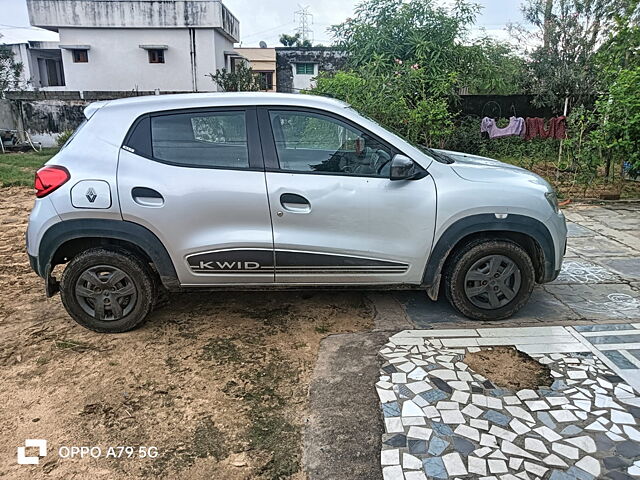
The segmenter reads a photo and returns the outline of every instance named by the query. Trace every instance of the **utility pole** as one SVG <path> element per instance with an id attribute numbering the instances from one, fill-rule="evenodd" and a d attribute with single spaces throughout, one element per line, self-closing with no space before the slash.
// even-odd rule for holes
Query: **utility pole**
<path id="1" fill-rule="evenodd" d="M 309 11 L 309 6 L 303 6 L 298 3 L 299 10 L 294 13 L 294 21 L 299 23 L 297 24 L 299 25 L 296 29 L 296 33 L 300 34 L 300 41 L 303 42 L 307 40 L 310 42 L 313 42 L 313 31 L 310 27 L 313 23 L 313 15 Z"/>

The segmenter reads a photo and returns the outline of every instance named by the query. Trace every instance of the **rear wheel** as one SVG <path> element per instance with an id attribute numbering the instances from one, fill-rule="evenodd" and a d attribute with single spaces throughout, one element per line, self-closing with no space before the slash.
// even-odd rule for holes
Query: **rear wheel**
<path id="1" fill-rule="evenodd" d="M 63 304 L 71 317 L 79 324 L 94 331 L 108 333 L 118 333 L 128 331 L 142 324 L 153 306 L 155 298 L 155 290 L 153 273 L 150 268 L 137 257 L 125 251 L 117 251 L 100 248 L 95 248 L 86 251 L 71 260 L 63 272 L 60 291 Z"/>
<path id="2" fill-rule="evenodd" d="M 497 240 L 482 240 L 469 244 L 458 251 L 449 263 L 445 276 L 445 289 L 447 298 L 454 308 L 467 317 L 479 320 L 497 320 L 510 317 L 523 307 L 530 297 L 535 281 L 535 271 L 530 258 L 525 250 L 516 244 L 509 241 Z"/>

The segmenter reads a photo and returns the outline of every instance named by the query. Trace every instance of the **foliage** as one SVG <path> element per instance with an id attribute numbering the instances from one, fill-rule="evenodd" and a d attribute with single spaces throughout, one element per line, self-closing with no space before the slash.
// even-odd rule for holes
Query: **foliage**
<path id="1" fill-rule="evenodd" d="M 293 35 L 283 34 L 280 35 L 279 41 L 282 45 L 286 47 L 311 47 L 312 45 L 311 41 L 307 39 L 301 40 L 301 36 L 299 32 Z"/>
<path id="2" fill-rule="evenodd" d="M 396 71 L 389 75 L 366 75 L 366 69 L 359 72 L 338 72 L 333 75 L 322 74 L 318 77 L 316 86 L 311 93 L 331 96 L 344 100 L 356 109 L 393 131 L 397 132 L 413 142 L 433 146 L 440 146 L 452 127 L 451 117 L 445 92 L 450 89 L 449 84 L 443 83 L 438 90 L 427 92 L 419 90 L 420 75 L 419 68 L 398 64 Z"/>
<path id="3" fill-rule="evenodd" d="M 464 85 L 467 89 L 467 94 L 488 95 L 508 95 L 521 94 L 524 90 L 523 86 L 525 82 L 525 60 L 514 52 L 513 48 L 509 45 L 488 37 L 484 37 L 477 40 L 468 47 L 469 57 L 473 65 L 464 81 Z"/>
<path id="4" fill-rule="evenodd" d="M 74 132 L 73 130 L 66 130 L 59 135 L 56 140 L 56 144 L 58 147 L 62 147 L 68 140 Z"/>
<path id="5" fill-rule="evenodd" d="M 620 165 L 623 170 L 630 170 L 633 176 L 637 176 L 640 171 L 640 66 L 629 70 L 621 70 L 610 88 L 608 95 L 603 96 L 597 103 L 597 112 L 599 116 L 598 126 L 593 133 L 594 140 L 602 149 L 606 149 L 606 155 L 608 162 L 614 165 Z"/>
<path id="6" fill-rule="evenodd" d="M 520 37 L 530 44 L 535 42 L 538 46 L 528 52 L 530 60 L 527 64 L 527 89 L 536 96 L 536 104 L 553 107 L 558 111 L 562 111 L 565 98 L 571 98 L 571 105 L 578 105 L 586 102 L 597 90 L 599 75 L 593 57 L 615 23 L 616 16 L 625 11 L 625 6 L 629 0 L 526 0 L 523 9 L 525 19 L 537 29 L 535 31 L 519 30 Z"/>
<path id="7" fill-rule="evenodd" d="M 320 76 L 312 93 L 334 96 L 346 101 L 378 122 L 417 143 L 439 147 L 451 133 L 456 114 L 453 100 L 462 88 L 470 93 L 495 94 L 516 93 L 521 83 L 522 60 L 514 54 L 508 45 L 484 37 L 473 42 L 468 41 L 467 34 L 479 10 L 478 6 L 463 0 L 456 0 L 450 9 L 439 6 L 435 0 L 365 0 L 356 7 L 355 15 L 341 24 L 331 27 L 337 47 L 348 54 L 348 72 Z"/>
<path id="8" fill-rule="evenodd" d="M 559 141 L 554 139 L 539 139 L 525 140 L 519 137 L 510 137 L 495 139 L 489 139 L 481 135 L 480 130 L 481 118 L 476 116 L 465 116 L 456 124 L 450 135 L 446 137 L 445 148 L 452 150 L 499 159 L 526 159 L 522 163 L 516 162 L 521 166 L 531 169 L 535 163 L 557 159 L 558 153 Z M 508 119 L 499 119 L 498 122 L 501 127 L 508 123 Z"/>
<path id="9" fill-rule="evenodd" d="M 5 91 L 14 90 L 21 87 L 21 76 L 23 69 L 23 64 L 15 61 L 13 52 L 10 47 L 4 45 L 0 45 L 0 97 L 1 99 Z"/>
<path id="10" fill-rule="evenodd" d="M 232 71 L 228 71 L 225 69 L 218 69 L 215 74 L 209 73 L 208 75 L 224 92 L 255 91 L 260 91 L 260 86 L 258 76 L 253 72 L 252 68 L 248 67 L 246 63 L 240 62 Z"/>
<path id="11" fill-rule="evenodd" d="M 640 4 L 639 0 L 632 0 L 623 13 L 615 18 L 615 27 L 610 30 L 607 40 L 599 49 L 595 59 L 595 63 L 602 74 L 601 79 L 601 85 L 606 86 L 611 84 L 621 69 L 631 69 L 640 66 Z"/>

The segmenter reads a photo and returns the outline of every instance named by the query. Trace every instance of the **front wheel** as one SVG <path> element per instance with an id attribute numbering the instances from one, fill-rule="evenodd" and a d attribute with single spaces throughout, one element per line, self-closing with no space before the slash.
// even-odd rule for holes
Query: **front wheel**
<path id="1" fill-rule="evenodd" d="M 125 251 L 117 251 L 100 248 L 94 248 L 86 251 L 72 259 L 63 272 L 60 289 L 62 302 L 69 315 L 79 324 L 94 331 L 108 333 L 121 333 L 141 325 L 154 305 L 155 292 L 153 275 L 149 267 L 137 257 Z"/>
<path id="2" fill-rule="evenodd" d="M 531 259 L 525 250 L 516 244 L 509 241 L 499 240 L 485 240 L 471 243 L 457 252 L 445 271 L 445 293 L 451 305 L 463 315 L 476 320 L 498 320 L 510 317 L 522 308 L 529 299 L 535 283 L 535 272 Z"/>

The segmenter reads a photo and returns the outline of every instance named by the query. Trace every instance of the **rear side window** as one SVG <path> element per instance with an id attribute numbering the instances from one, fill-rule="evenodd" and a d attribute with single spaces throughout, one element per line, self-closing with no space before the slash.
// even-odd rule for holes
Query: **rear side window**
<path id="1" fill-rule="evenodd" d="M 209 167 L 249 168 L 249 162 L 246 126 L 246 115 L 244 111 L 229 111 L 227 112 L 202 112 L 186 113 L 152 116 L 150 120 L 151 140 L 151 149 L 153 158 L 176 165 Z"/>

